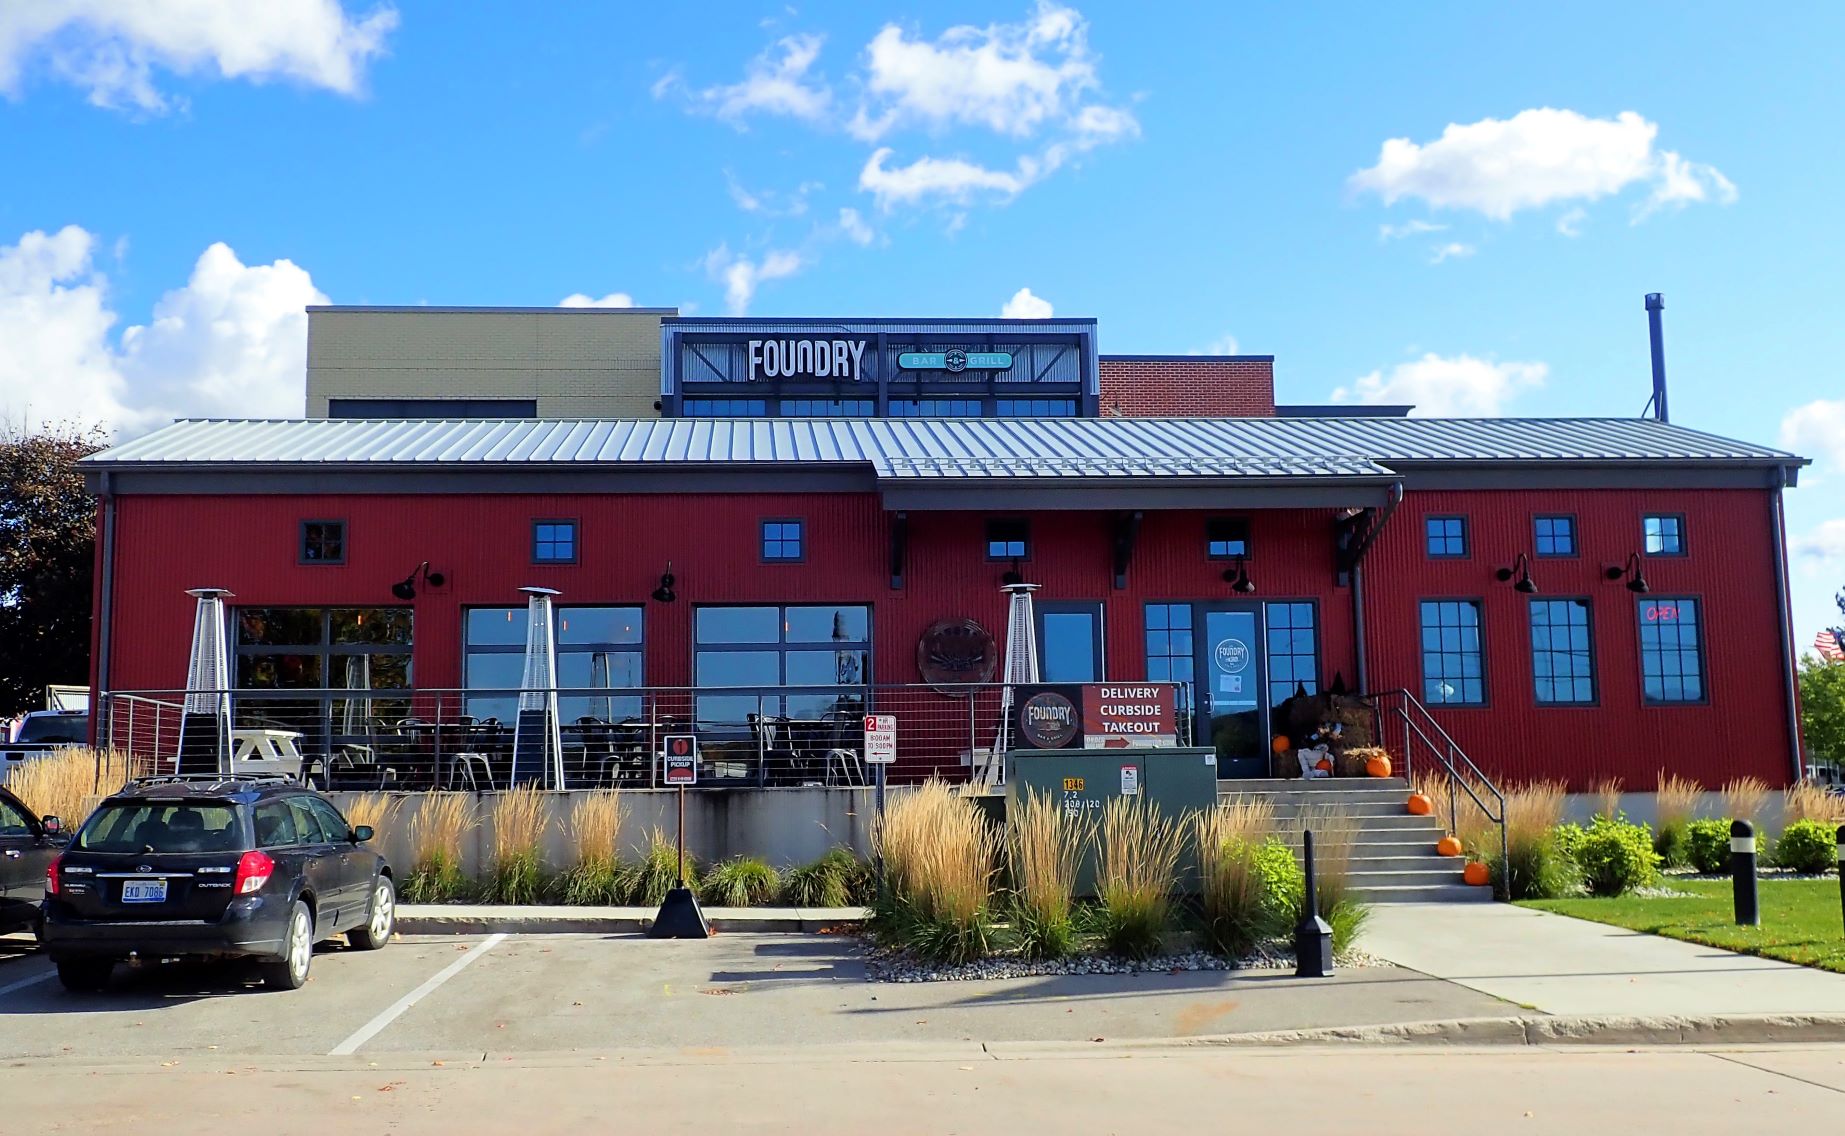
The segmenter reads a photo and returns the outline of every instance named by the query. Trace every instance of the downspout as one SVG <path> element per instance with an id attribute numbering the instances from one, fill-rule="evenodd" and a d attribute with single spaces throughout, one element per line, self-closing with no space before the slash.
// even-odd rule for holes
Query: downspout
<path id="1" fill-rule="evenodd" d="M 99 501 L 102 512 L 100 546 L 97 551 L 101 566 L 100 594 L 97 598 L 96 615 L 99 622 L 95 674 L 96 687 L 91 698 L 91 731 L 93 740 L 104 741 L 97 735 L 98 723 L 103 721 L 101 700 L 103 693 L 110 689 L 109 671 L 111 658 L 116 506 L 112 490 L 111 471 L 104 470 L 99 473 Z"/>
<path id="2" fill-rule="evenodd" d="M 1790 758 L 1795 782 L 1801 780 L 1805 774 L 1800 742 L 1799 709 L 1787 567 L 1787 556 L 1783 494 L 1788 480 L 1786 466 L 1775 470 L 1772 503 L 1772 524 L 1775 561 L 1775 577 L 1787 724 L 1789 731 Z"/>
<path id="3" fill-rule="evenodd" d="M 1369 692 L 1367 639 L 1364 606 L 1362 560 L 1403 499 L 1405 492 L 1401 481 L 1392 484 L 1390 497 L 1376 523 L 1355 552 L 1351 567 L 1351 584 L 1356 662 L 1356 689 L 1361 694 Z"/>

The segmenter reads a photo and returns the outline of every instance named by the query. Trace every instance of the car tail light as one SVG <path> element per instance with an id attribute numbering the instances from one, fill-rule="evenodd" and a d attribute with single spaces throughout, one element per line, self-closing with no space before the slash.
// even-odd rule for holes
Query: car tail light
<path id="1" fill-rule="evenodd" d="M 59 876 L 62 858 L 60 855 L 48 864 L 44 891 L 47 896 L 54 896 L 59 894 Z"/>
<path id="2" fill-rule="evenodd" d="M 259 851 L 250 851 L 243 854 L 238 863 L 234 881 L 234 893 L 238 895 L 252 894 L 261 890 L 266 884 L 274 870 L 274 861 L 266 853 Z"/>

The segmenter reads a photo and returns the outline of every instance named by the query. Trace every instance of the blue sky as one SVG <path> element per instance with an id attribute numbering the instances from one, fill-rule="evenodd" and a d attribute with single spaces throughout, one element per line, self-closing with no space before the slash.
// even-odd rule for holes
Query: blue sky
<path id="1" fill-rule="evenodd" d="M 94 416 L 131 431 L 176 413 L 298 413 L 305 302 L 553 305 L 573 295 L 718 313 L 902 315 L 1033 313 L 1097 316 L 1104 350 L 1273 352 L 1282 399 L 1399 399 L 1454 413 L 1637 415 L 1648 395 L 1644 292 L 1664 292 L 1673 420 L 1754 441 L 1787 444 L 1817 461 L 1789 501 L 1799 633 L 1808 642 L 1845 579 L 1845 284 L 1845 213 L 1836 206 L 1845 100 L 1833 49 L 1845 32 L 1845 8 L 1751 11 L 1718 4 L 1329 6 L 960 4 L 470 5 L 304 0 L 210 10 L 172 0 L 77 0 L 0 9 L 0 409 L 14 417 Z"/>

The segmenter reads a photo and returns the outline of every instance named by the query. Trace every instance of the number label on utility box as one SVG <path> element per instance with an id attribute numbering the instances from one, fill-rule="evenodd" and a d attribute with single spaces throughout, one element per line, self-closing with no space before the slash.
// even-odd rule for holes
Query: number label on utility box
<path id="1" fill-rule="evenodd" d="M 866 748 L 865 760 L 869 764 L 893 764 L 896 759 L 896 741 L 897 717 L 891 714 L 865 715 L 864 721 Z"/>
<path id="2" fill-rule="evenodd" d="M 663 783 L 669 786 L 682 786 L 695 785 L 697 780 L 698 742 L 695 735 L 666 735 L 663 740 Z"/>

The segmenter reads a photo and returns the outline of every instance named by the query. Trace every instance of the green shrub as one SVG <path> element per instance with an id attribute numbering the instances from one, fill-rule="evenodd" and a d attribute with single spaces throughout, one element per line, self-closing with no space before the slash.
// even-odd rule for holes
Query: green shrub
<path id="1" fill-rule="evenodd" d="M 821 861 L 829 865 L 843 883 L 846 906 L 869 906 L 876 900 L 878 889 L 877 869 L 871 861 L 860 857 L 844 846 L 835 846 L 821 857 Z"/>
<path id="2" fill-rule="evenodd" d="M 1836 826 L 1816 820 L 1799 820 L 1787 825 L 1774 847 L 1774 864 L 1804 874 L 1823 874 L 1836 863 Z"/>
<path id="3" fill-rule="evenodd" d="M 1687 846 L 1688 834 L 1688 821 L 1675 821 L 1668 823 L 1663 823 L 1654 840 L 1654 850 L 1659 854 L 1662 867 L 1671 868 L 1685 867 L 1689 862 Z"/>
<path id="4" fill-rule="evenodd" d="M 1261 879 L 1266 917 L 1279 935 L 1289 934 L 1299 917 L 1305 894 L 1304 872 L 1292 849 L 1279 837 L 1270 836 L 1252 849 L 1253 869 Z"/>
<path id="5" fill-rule="evenodd" d="M 715 864 L 701 880 L 699 889 L 703 900 L 718 906 L 746 907 L 768 905 L 778 896 L 781 884 L 780 875 L 774 867 L 759 857 L 737 857 Z"/>
<path id="6" fill-rule="evenodd" d="M 1708 875 L 1724 874 L 1729 870 L 1730 847 L 1729 820 L 1699 819 L 1691 821 L 1686 827 L 1685 846 L 1685 861 L 1698 873 Z"/>
<path id="7" fill-rule="evenodd" d="M 787 906 L 814 908 L 846 907 L 851 901 L 847 881 L 839 861 L 830 853 L 812 862 L 791 868 L 782 874 L 781 902 Z"/>
<path id="8" fill-rule="evenodd" d="M 1653 847 L 1653 835 L 1649 826 L 1597 815 L 1591 822 L 1576 851 L 1575 858 L 1591 895 L 1606 897 L 1618 896 L 1632 889 L 1652 882 L 1657 876 L 1659 858 Z"/>
<path id="9" fill-rule="evenodd" d="M 1584 826 L 1574 823 L 1566 823 L 1555 826 L 1552 836 L 1556 849 L 1564 856 L 1574 861 L 1583 841 L 1587 835 L 1587 830 Z"/>
<path id="10" fill-rule="evenodd" d="M 1512 900 L 1561 898 L 1575 893 L 1581 883 L 1576 854 L 1587 832 L 1579 825 L 1565 824 L 1542 833 L 1529 834 L 1519 841 L 1510 843 L 1505 855 L 1489 843 L 1484 856 L 1496 894 L 1508 895 Z"/>
<path id="11" fill-rule="evenodd" d="M 626 902 L 641 906 L 658 906 L 664 902 L 667 893 L 678 884 L 678 856 L 675 844 L 667 840 L 663 831 L 656 827 L 652 832 L 648 850 L 630 874 L 630 891 Z M 689 852 L 685 858 L 685 885 L 696 893 L 699 886 L 696 862 Z"/>

